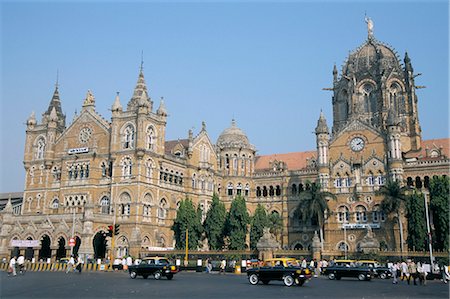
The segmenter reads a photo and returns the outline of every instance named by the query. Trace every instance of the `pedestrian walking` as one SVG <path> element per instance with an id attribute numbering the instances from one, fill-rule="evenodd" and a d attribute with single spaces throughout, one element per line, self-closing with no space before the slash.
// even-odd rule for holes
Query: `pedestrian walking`
<path id="1" fill-rule="evenodd" d="M 396 284 L 398 283 L 397 276 L 397 275 L 400 265 L 397 261 L 396 263 L 392 263 L 390 270 L 392 274 L 393 280 L 392 284 Z"/>
<path id="2" fill-rule="evenodd" d="M 17 263 L 19 272 L 20 274 L 24 274 L 25 270 L 24 263 L 25 263 L 25 259 L 23 255 L 21 254 L 17 259 Z"/>
<path id="3" fill-rule="evenodd" d="M 76 266 L 76 270 L 78 270 L 80 274 L 82 271 L 82 270 L 84 263 L 83 258 L 82 260 L 81 256 L 78 256 Z"/>
<path id="4" fill-rule="evenodd" d="M 226 262 L 226 261 L 224 258 L 221 262 L 220 267 L 220 274 L 223 274 L 221 273 L 225 274 Z"/>
<path id="5" fill-rule="evenodd" d="M 426 276 L 427 274 L 423 265 L 419 262 L 417 264 L 417 275 L 419 279 L 419 284 L 422 285 L 426 285 Z"/>
<path id="6" fill-rule="evenodd" d="M 72 254 L 67 264 L 67 267 L 66 274 L 73 270 L 76 270 L 74 269 L 75 261 L 74 257 Z"/>
<path id="7" fill-rule="evenodd" d="M 9 270 L 8 277 L 11 273 L 13 275 L 11 276 L 16 276 L 16 258 L 15 256 L 11 258 L 9 264 Z"/>
<path id="8" fill-rule="evenodd" d="M 404 280 L 408 280 L 409 275 L 408 268 L 408 267 L 405 261 L 402 261 L 401 266 L 401 278 L 402 282 Z"/>
<path id="9" fill-rule="evenodd" d="M 417 267 L 414 261 L 413 260 L 409 260 L 408 263 L 408 274 L 409 272 L 408 281 L 408 285 L 410 284 L 410 280 L 413 279 L 414 286 L 415 285 L 417 285 L 416 278 L 417 280 Z"/>

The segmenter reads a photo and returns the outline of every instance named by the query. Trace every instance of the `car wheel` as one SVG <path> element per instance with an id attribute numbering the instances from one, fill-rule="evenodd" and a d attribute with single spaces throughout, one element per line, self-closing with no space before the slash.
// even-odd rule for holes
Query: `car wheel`
<path id="1" fill-rule="evenodd" d="M 358 280 L 362 281 L 366 280 L 366 275 L 362 273 L 361 272 L 358 276 Z"/>
<path id="2" fill-rule="evenodd" d="M 335 276 L 336 281 L 337 280 L 341 280 L 341 277 L 339 276 Z"/>
<path id="3" fill-rule="evenodd" d="M 173 276 L 173 274 L 169 274 L 166 276 L 168 280 L 172 280 Z"/>
<path id="4" fill-rule="evenodd" d="M 330 273 L 328 276 L 328 277 L 330 280 L 334 280 L 336 277 L 334 273 Z"/>
<path id="5" fill-rule="evenodd" d="M 269 280 L 262 280 L 262 283 L 265 285 L 269 284 Z"/>
<path id="6" fill-rule="evenodd" d="M 382 279 L 386 279 L 387 277 L 386 273 L 382 273 L 378 276 Z"/>
<path id="7" fill-rule="evenodd" d="M 130 277 L 133 279 L 135 279 L 137 277 L 137 273 L 135 271 L 131 271 L 130 273 Z"/>
<path id="8" fill-rule="evenodd" d="M 159 280 L 160 279 L 162 275 L 160 271 L 156 271 L 154 274 L 154 278 L 157 280 Z"/>
<path id="9" fill-rule="evenodd" d="M 286 286 L 290 287 L 291 286 L 294 284 L 294 278 L 290 275 L 286 275 L 283 279 L 283 281 L 285 285 Z"/>
<path id="10" fill-rule="evenodd" d="M 146 279 L 148 278 L 148 275 L 143 275 L 143 278 Z"/>
<path id="11" fill-rule="evenodd" d="M 258 284 L 259 280 L 258 276 L 255 274 L 251 274 L 249 277 L 249 282 L 253 285 L 254 285 Z"/>
<path id="12" fill-rule="evenodd" d="M 302 286 L 305 282 L 305 280 L 299 280 L 297 284 L 298 286 Z"/>

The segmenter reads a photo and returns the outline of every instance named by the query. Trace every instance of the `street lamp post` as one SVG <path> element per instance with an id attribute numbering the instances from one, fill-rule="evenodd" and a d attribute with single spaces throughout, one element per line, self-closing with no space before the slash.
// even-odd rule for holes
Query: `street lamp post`
<path id="1" fill-rule="evenodd" d="M 427 230 L 429 245 L 430 260 L 431 270 L 432 271 L 434 267 L 433 266 L 433 262 L 432 243 L 432 239 L 430 226 L 430 222 L 429 218 L 428 209 L 427 198 L 428 192 L 424 191 L 423 194 L 424 194 L 424 198 L 425 210 L 427 226 Z"/>

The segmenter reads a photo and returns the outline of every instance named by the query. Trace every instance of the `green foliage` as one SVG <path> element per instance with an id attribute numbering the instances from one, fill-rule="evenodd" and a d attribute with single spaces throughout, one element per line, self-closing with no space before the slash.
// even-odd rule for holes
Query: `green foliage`
<path id="1" fill-rule="evenodd" d="M 210 208 L 207 213 L 206 218 L 203 224 L 205 233 L 211 250 L 219 250 L 223 248 L 224 244 L 224 232 L 226 217 L 226 213 L 225 204 L 221 203 L 217 195 L 218 194 L 214 194 L 212 199 L 212 203 Z"/>
<path id="2" fill-rule="evenodd" d="M 408 232 L 407 243 L 410 250 L 422 251 L 426 250 L 425 242 L 427 237 L 425 212 L 424 199 L 423 195 L 415 192 L 413 194 L 407 197 L 406 206 L 408 223 L 407 226 Z"/>
<path id="3" fill-rule="evenodd" d="M 430 210 L 433 216 L 434 232 L 433 238 L 434 248 L 438 250 L 442 250 L 449 251 L 449 221 L 450 223 L 449 208 L 450 200 L 449 196 L 450 192 L 449 187 L 449 177 L 433 177 L 430 182 Z"/>
<path id="4" fill-rule="evenodd" d="M 232 202 L 230 209 L 228 213 L 225 228 L 226 235 L 229 240 L 228 249 L 233 250 L 242 250 L 246 249 L 246 242 L 247 226 L 250 222 L 250 218 L 247 211 L 245 200 L 242 196 L 237 196 Z"/>
<path id="5" fill-rule="evenodd" d="M 405 193 L 407 189 L 405 187 L 401 187 L 398 181 L 388 180 L 385 185 L 380 187 L 380 188 L 377 192 L 378 195 L 382 195 L 383 199 L 381 203 L 381 209 L 388 214 L 395 213 L 393 214 L 398 214 L 400 210 L 404 207 L 407 197 Z"/>
<path id="6" fill-rule="evenodd" d="M 305 222 L 309 219 L 316 219 L 319 226 L 323 228 L 324 220 L 324 215 L 325 211 L 330 212 L 328 205 L 328 198 L 336 199 L 335 195 L 329 192 L 321 191 L 320 184 L 313 183 L 309 189 L 304 191 L 299 194 L 300 200 L 299 206 L 297 208 L 297 212 L 299 215 L 301 221 Z"/>
<path id="7" fill-rule="evenodd" d="M 277 235 L 281 233 L 282 228 L 283 224 L 283 220 L 280 215 L 280 214 L 276 212 L 273 212 L 268 215 L 268 220 L 271 233 L 272 233 L 277 236 Z"/>
<path id="8" fill-rule="evenodd" d="M 259 240 L 262 236 L 264 227 L 267 227 L 269 224 L 268 218 L 266 214 L 265 208 L 260 204 L 258 204 L 258 205 L 253 216 L 251 220 L 250 239 L 250 248 L 252 249 L 256 249 L 256 245 Z"/>
<path id="9" fill-rule="evenodd" d="M 188 230 L 188 237 L 189 249 L 197 249 L 202 232 L 202 228 L 199 216 L 191 200 L 187 198 L 181 201 L 179 207 L 177 211 L 177 215 L 173 225 L 171 229 L 173 230 L 176 243 L 175 247 L 178 249 L 184 249 L 186 244 L 186 230 Z"/>

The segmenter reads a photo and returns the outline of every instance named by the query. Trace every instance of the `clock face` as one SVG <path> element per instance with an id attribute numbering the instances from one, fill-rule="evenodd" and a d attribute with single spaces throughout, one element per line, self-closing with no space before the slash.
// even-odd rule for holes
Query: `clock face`
<path id="1" fill-rule="evenodd" d="M 80 131 L 79 138 L 80 142 L 85 143 L 89 140 L 92 133 L 92 129 L 86 127 L 81 130 Z"/>
<path id="2" fill-rule="evenodd" d="M 365 144 L 364 140 L 360 137 L 354 137 L 350 142 L 350 147 L 354 152 L 360 151 L 364 148 Z"/>

